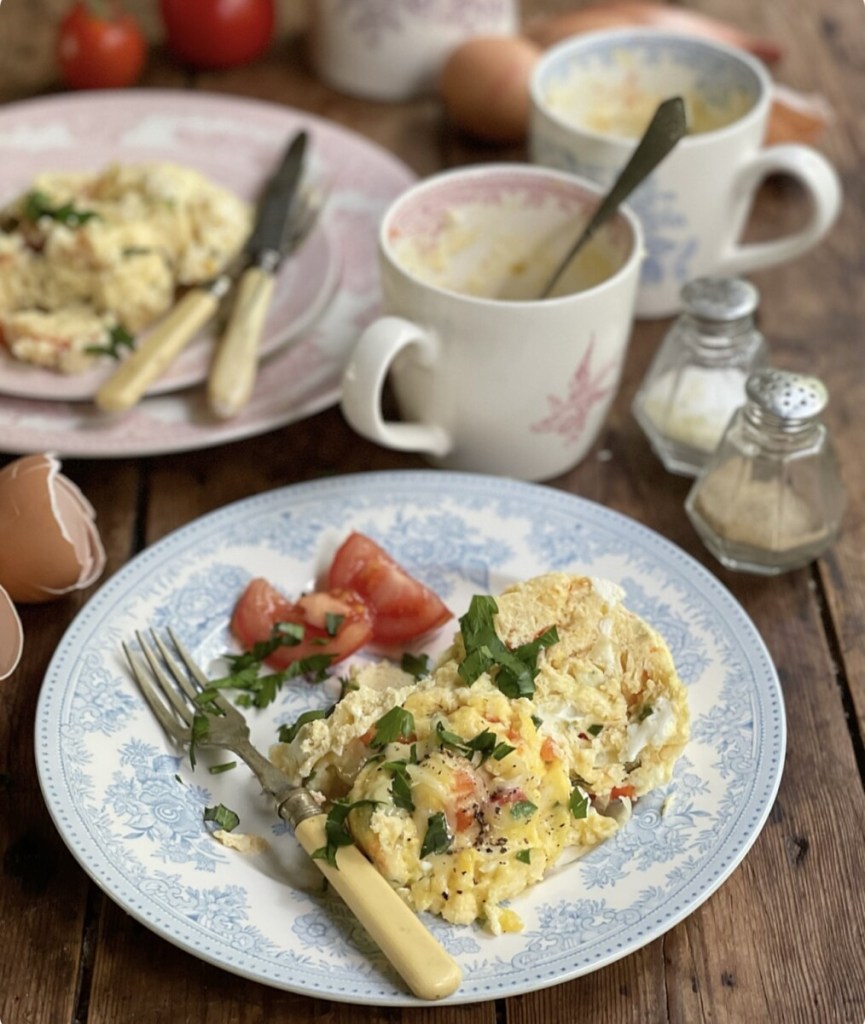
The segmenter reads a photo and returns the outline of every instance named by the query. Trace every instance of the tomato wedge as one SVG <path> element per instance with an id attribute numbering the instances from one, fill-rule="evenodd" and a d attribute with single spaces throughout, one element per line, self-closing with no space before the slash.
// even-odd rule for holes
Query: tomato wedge
<path id="1" fill-rule="evenodd" d="M 341 588 L 355 591 L 371 610 L 373 621 L 373 640 L 383 644 L 403 643 L 414 639 L 441 625 L 452 617 L 452 613 L 434 592 L 407 572 L 371 538 L 359 532 L 352 532 L 338 549 L 328 572 L 327 583 L 328 589 Z"/>
<path id="2" fill-rule="evenodd" d="M 264 578 L 254 578 L 247 586 L 234 608 L 231 621 L 231 630 L 244 649 L 249 650 L 256 644 L 270 639 L 275 624 L 288 623 L 303 627 L 303 638 L 296 644 L 280 646 L 264 660 L 275 669 L 283 669 L 300 660 L 315 656 L 328 655 L 333 663 L 340 661 L 370 641 L 373 634 L 372 616 L 363 600 L 355 593 L 346 589 L 310 593 L 301 597 L 295 602 L 290 601 Z"/>

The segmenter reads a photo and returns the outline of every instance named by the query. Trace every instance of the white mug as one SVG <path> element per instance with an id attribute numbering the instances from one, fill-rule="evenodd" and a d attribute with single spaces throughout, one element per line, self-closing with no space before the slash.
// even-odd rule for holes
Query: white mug
<path id="1" fill-rule="evenodd" d="M 637 219 L 625 207 L 593 237 L 546 299 L 537 299 L 600 200 L 598 187 L 560 172 L 525 164 L 492 164 L 440 173 L 412 187 L 389 207 L 378 234 L 383 316 L 365 330 L 351 355 L 343 376 L 342 410 L 352 428 L 385 447 L 424 453 L 434 465 L 533 480 L 549 479 L 575 466 L 596 440 L 617 389 L 629 340 L 643 244 Z M 382 393 L 389 374 L 401 420 L 387 421 L 382 414 Z"/>
<path id="2" fill-rule="evenodd" d="M 657 105 L 669 96 L 682 95 L 689 115 L 689 133 L 629 199 L 644 228 L 647 249 L 636 306 L 637 317 L 664 317 L 678 311 L 680 290 L 685 281 L 704 276 L 736 276 L 790 260 L 814 246 L 828 232 L 841 206 L 841 189 L 836 171 L 815 149 L 796 144 L 763 147 L 772 96 L 772 82 L 763 65 L 748 54 L 712 41 L 649 29 L 626 29 L 591 33 L 565 40 L 544 54 L 532 75 L 529 150 L 533 162 L 567 170 L 608 186 L 627 161 Z M 797 232 L 769 241 L 746 244 L 739 242 L 758 186 L 768 175 L 780 171 L 801 181 L 811 200 L 808 222 Z"/>
<path id="3" fill-rule="evenodd" d="M 397 101 L 431 92 L 446 58 L 457 45 L 469 38 L 482 35 L 513 35 L 519 30 L 517 0 L 385 0 L 308 0 L 308 45 L 311 62 L 319 77 L 341 91 L 370 99 Z"/>

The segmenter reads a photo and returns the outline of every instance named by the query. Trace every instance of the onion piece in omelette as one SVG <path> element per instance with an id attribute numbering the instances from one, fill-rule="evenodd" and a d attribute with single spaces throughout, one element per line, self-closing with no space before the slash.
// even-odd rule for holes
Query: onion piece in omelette
<path id="1" fill-rule="evenodd" d="M 687 698 L 665 641 L 649 625 L 622 605 L 623 591 L 613 583 L 555 572 L 511 587 L 496 599 L 492 625 L 508 651 L 518 651 L 546 634 L 549 644 L 534 651 L 532 684 L 524 695 L 511 696 L 496 665 L 468 683 L 459 670 L 466 662 L 466 622 L 429 677 L 417 682 L 391 664 L 368 665 L 354 672 L 353 686 L 326 717 L 303 724 L 290 743 L 275 745 L 270 755 L 281 768 L 325 797 L 354 805 L 347 818 L 354 840 L 414 909 L 431 911 L 456 924 L 478 922 L 494 934 L 521 929 L 520 917 L 504 903 L 542 879 L 563 856 L 580 856 L 609 837 L 628 820 L 631 802 L 668 780 L 689 736 Z"/>

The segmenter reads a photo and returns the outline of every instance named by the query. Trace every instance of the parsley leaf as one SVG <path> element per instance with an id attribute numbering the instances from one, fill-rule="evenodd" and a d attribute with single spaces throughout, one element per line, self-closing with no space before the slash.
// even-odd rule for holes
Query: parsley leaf
<path id="1" fill-rule="evenodd" d="M 474 595 L 465 615 L 459 620 L 466 656 L 457 670 L 463 681 L 470 685 L 486 672 L 490 674 L 499 690 L 510 698 L 531 697 L 534 693 L 534 679 L 537 673 L 537 658 L 540 650 L 558 641 L 557 628 L 552 627 L 536 638 L 514 650 L 509 650 L 495 632 L 493 618 L 498 609 L 495 599 L 488 595 Z"/>
<path id="2" fill-rule="evenodd" d="M 234 830 L 238 825 L 240 821 L 239 816 L 232 810 L 220 803 L 213 807 L 205 807 L 203 814 L 203 819 L 205 822 L 212 821 L 225 831 L 230 832 Z"/>
<path id="3" fill-rule="evenodd" d="M 514 803 L 511 807 L 511 814 L 514 819 L 527 819 L 532 817 L 538 808 L 533 802 L 526 800 L 522 800 Z"/>
<path id="4" fill-rule="evenodd" d="M 524 849 L 517 852 L 515 856 L 517 860 L 522 862 L 526 864 L 530 864 L 531 860 L 531 849 Z"/>
<path id="5" fill-rule="evenodd" d="M 85 348 L 86 353 L 94 355 L 106 355 L 119 360 L 124 348 L 132 350 L 135 346 L 135 338 L 122 324 L 115 324 L 108 329 L 108 342 L 104 345 L 92 345 Z"/>
<path id="6" fill-rule="evenodd" d="M 585 819 L 588 813 L 589 799 L 588 795 L 581 790 L 578 786 L 575 786 L 571 793 L 568 804 L 569 809 L 575 819 Z"/>
<path id="7" fill-rule="evenodd" d="M 428 818 L 427 829 L 421 848 L 420 855 L 421 859 L 433 854 L 446 852 L 450 847 L 452 840 L 443 811 L 437 812 Z"/>
<path id="8" fill-rule="evenodd" d="M 430 660 L 428 655 L 423 653 L 416 655 L 409 652 L 404 652 L 401 659 L 401 667 L 403 671 L 411 675 L 417 680 L 422 678 L 429 674 L 430 668 Z"/>
<path id="9" fill-rule="evenodd" d="M 435 736 L 439 744 L 454 750 L 468 758 L 472 759 L 476 753 L 480 756 L 476 764 L 481 765 L 491 756 L 496 760 L 501 760 L 516 748 L 499 740 L 496 734 L 487 728 L 468 741 L 446 729 L 442 721 L 438 720 L 435 725 Z"/>
<path id="10" fill-rule="evenodd" d="M 291 743 L 303 725 L 315 720 L 325 719 L 331 715 L 336 705 L 328 709 L 314 709 L 303 712 L 290 726 L 284 724 L 279 727 L 278 734 L 278 741 L 284 743 Z"/>
<path id="11" fill-rule="evenodd" d="M 387 745 L 400 739 L 407 739 L 414 733 L 415 723 L 413 715 L 399 706 L 395 706 L 374 723 L 374 735 L 369 744 L 373 749 L 380 749 Z"/>
<path id="12" fill-rule="evenodd" d="M 60 205 L 54 205 L 49 197 L 44 193 L 38 190 L 32 190 L 26 196 L 24 202 L 24 217 L 35 224 L 43 216 L 57 221 L 71 228 L 79 227 L 91 219 L 100 217 L 95 211 L 77 209 L 71 201 Z"/>
<path id="13" fill-rule="evenodd" d="M 190 766 L 194 770 L 196 763 L 196 745 L 206 739 L 209 732 L 209 721 L 206 715 L 197 713 L 193 715 L 189 747 L 189 752 Z"/>
<path id="14" fill-rule="evenodd" d="M 208 771 L 210 774 L 215 775 L 223 773 L 234 769 L 237 765 L 237 760 L 232 760 L 227 762 L 226 762 L 209 767 Z"/>
<path id="15" fill-rule="evenodd" d="M 344 800 L 338 800 L 333 803 L 328 813 L 325 824 L 326 845 L 315 850 L 311 855 L 313 859 L 323 859 L 334 868 L 338 869 L 336 858 L 337 852 L 340 847 L 353 845 L 354 841 L 348 825 L 348 816 L 353 809 L 362 806 L 376 807 L 379 802 L 372 800 L 362 800 L 351 803 Z"/>
<path id="16" fill-rule="evenodd" d="M 394 805 L 411 813 L 416 809 L 411 794 L 411 783 L 407 772 L 408 760 L 384 762 L 381 767 L 390 772 L 392 776 L 391 793 Z"/>

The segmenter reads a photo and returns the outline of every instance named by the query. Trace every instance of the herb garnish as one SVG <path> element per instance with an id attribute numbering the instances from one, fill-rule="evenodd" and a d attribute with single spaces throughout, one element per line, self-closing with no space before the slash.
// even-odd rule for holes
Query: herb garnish
<path id="1" fill-rule="evenodd" d="M 348 826 L 348 815 L 354 809 L 361 806 L 369 806 L 374 807 L 378 805 L 377 801 L 365 799 L 350 803 L 343 800 L 335 800 L 328 813 L 325 824 L 326 845 L 315 850 L 311 855 L 313 859 L 324 859 L 333 867 L 338 869 L 336 858 L 337 852 L 340 847 L 353 845 L 354 841 Z"/>
<path id="2" fill-rule="evenodd" d="M 196 745 L 206 739 L 209 732 L 209 722 L 208 717 L 204 714 L 195 713 L 193 716 L 190 733 L 189 752 L 190 766 L 194 770 L 196 763 Z"/>
<path id="3" fill-rule="evenodd" d="M 214 775 L 223 773 L 232 770 L 237 766 L 237 760 L 233 760 L 212 766 L 208 769 L 209 773 Z"/>
<path id="4" fill-rule="evenodd" d="M 639 712 L 637 717 L 637 721 L 641 722 L 653 714 L 654 710 L 652 706 L 647 704 L 642 707 Z"/>
<path id="5" fill-rule="evenodd" d="M 515 856 L 517 860 L 522 862 L 526 864 L 530 864 L 531 860 L 531 849 L 524 849 L 517 852 Z"/>
<path id="6" fill-rule="evenodd" d="M 395 706 L 383 716 L 374 723 L 374 734 L 368 745 L 374 749 L 380 749 L 387 745 L 400 739 L 406 739 L 413 735 L 415 728 L 415 722 L 412 714 L 399 706 Z"/>
<path id="7" fill-rule="evenodd" d="M 273 701 L 285 681 L 302 676 L 310 677 L 313 682 L 322 681 L 332 661 L 332 656 L 325 653 L 311 655 L 290 664 L 286 669 L 262 675 L 265 659 L 282 646 L 297 646 L 304 638 L 304 628 L 302 624 L 284 622 L 273 625 L 269 639 L 258 642 L 248 652 L 223 655 L 231 670 L 227 676 L 209 682 L 211 690 L 232 689 L 244 691 L 236 699 L 237 706 L 264 708 Z"/>
<path id="8" fill-rule="evenodd" d="M 381 767 L 392 774 L 391 795 L 395 806 L 410 812 L 414 812 L 415 806 L 411 794 L 411 784 L 407 769 L 410 761 L 404 760 L 384 762 Z"/>
<path id="9" fill-rule="evenodd" d="M 514 750 L 514 746 L 498 740 L 496 734 L 487 728 L 468 741 L 464 740 L 458 735 L 446 729 L 443 723 L 440 719 L 435 725 L 435 736 L 440 745 L 453 749 L 470 759 L 476 754 L 481 755 L 476 763 L 481 766 L 491 755 L 495 760 L 501 760 Z"/>
<path id="10" fill-rule="evenodd" d="M 568 806 L 572 814 L 575 819 L 582 819 L 586 818 L 588 813 L 589 799 L 588 795 L 577 786 L 575 786 L 572 791 L 568 802 Z"/>
<path id="11" fill-rule="evenodd" d="M 538 808 L 533 802 L 526 800 L 522 800 L 514 803 L 511 807 L 511 814 L 514 819 L 527 819 L 533 816 Z"/>
<path id="12" fill-rule="evenodd" d="M 135 345 L 135 338 L 122 324 L 116 324 L 108 328 L 108 342 L 104 345 L 90 345 L 85 348 L 85 352 L 92 355 L 106 355 L 119 361 L 123 349 L 133 349 Z"/>
<path id="13" fill-rule="evenodd" d="M 537 673 L 537 658 L 540 650 L 559 641 L 555 625 L 533 640 L 513 650 L 507 648 L 495 631 L 492 617 L 499 610 L 495 599 L 488 595 L 474 595 L 467 612 L 459 621 L 467 657 L 460 664 L 458 671 L 461 678 L 470 685 L 486 672 L 490 674 L 497 688 L 507 696 L 513 698 L 534 696 L 534 679 Z"/>
<path id="14" fill-rule="evenodd" d="M 404 652 L 401 659 L 401 667 L 403 671 L 411 675 L 417 680 L 423 678 L 429 674 L 429 670 L 430 660 L 428 655 L 423 653 L 415 655 L 409 652 Z"/>
<path id="15" fill-rule="evenodd" d="M 203 815 L 204 822 L 213 821 L 224 831 L 231 832 L 237 827 L 240 821 L 239 816 L 232 810 L 220 803 L 213 807 L 205 807 Z"/>
<path id="16" fill-rule="evenodd" d="M 427 829 L 420 851 L 420 858 L 423 859 L 431 854 L 447 852 L 450 847 L 452 840 L 443 811 L 437 812 L 428 818 Z"/>
<path id="17" fill-rule="evenodd" d="M 95 211 L 77 209 L 72 201 L 58 205 L 54 205 L 49 197 L 44 193 L 38 190 L 33 190 L 26 195 L 24 202 L 24 217 L 35 224 L 42 217 L 47 217 L 61 223 L 70 228 L 78 228 L 92 218 L 100 218 Z"/>
<path id="18" fill-rule="evenodd" d="M 294 739 L 302 726 L 312 721 L 316 720 L 325 719 L 331 715 L 336 705 L 332 705 L 329 709 L 314 709 L 303 712 L 290 726 L 284 724 L 279 727 L 278 734 L 278 741 L 284 743 L 291 743 Z"/>

